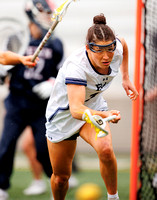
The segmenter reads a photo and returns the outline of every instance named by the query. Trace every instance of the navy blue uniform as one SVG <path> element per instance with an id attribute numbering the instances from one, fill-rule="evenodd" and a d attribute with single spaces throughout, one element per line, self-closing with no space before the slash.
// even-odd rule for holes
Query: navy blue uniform
<path id="1" fill-rule="evenodd" d="M 0 188 L 5 190 L 9 188 L 10 184 L 9 180 L 13 169 L 13 164 L 14 156 L 17 140 L 27 125 L 31 126 L 33 131 L 37 152 L 37 157 L 40 162 L 41 163 L 46 174 L 50 177 L 52 173 L 52 170 L 49 158 L 46 140 L 45 133 L 46 129 L 45 128 L 45 113 L 47 102 L 47 100 L 43 100 L 38 97 L 32 90 L 33 86 L 39 83 L 47 80 L 51 77 L 56 77 L 58 70 L 58 65 L 62 59 L 63 55 L 63 48 L 62 43 L 59 39 L 55 38 L 53 39 L 49 39 L 39 55 L 39 61 L 35 68 L 28 68 L 21 64 L 17 65 L 11 70 L 10 92 L 8 96 L 5 101 L 6 115 L 4 121 L 4 128 L 2 133 L 2 137 L 0 143 Z M 39 44 L 42 40 L 37 40 L 31 39 L 31 40 L 26 52 L 26 55 L 32 55 Z"/>

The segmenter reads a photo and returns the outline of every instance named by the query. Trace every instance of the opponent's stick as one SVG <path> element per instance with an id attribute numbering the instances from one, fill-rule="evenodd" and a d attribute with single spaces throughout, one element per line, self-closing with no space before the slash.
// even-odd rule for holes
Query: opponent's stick
<path id="1" fill-rule="evenodd" d="M 24 23 L 18 19 L 10 17 L 0 17 L 0 51 L 11 51 L 18 54 L 23 55 L 25 52 L 27 48 L 29 41 L 29 33 L 28 29 Z M 8 69 L 9 70 L 15 66 L 13 65 L 5 65 L 5 66 L 0 64 L 0 77 L 1 77 L 5 77 L 8 73 Z M 0 79 L 0 84 L 4 83 L 3 82 L 3 80 L 1 83 L 1 78 Z"/>
<path id="2" fill-rule="evenodd" d="M 61 6 L 56 9 L 52 17 L 53 22 L 52 25 L 48 31 L 38 47 L 35 52 L 33 56 L 32 61 L 34 62 L 36 58 L 37 57 L 51 35 L 58 23 L 61 21 L 67 10 L 67 9 L 72 1 L 76 1 L 74 0 L 66 0 Z"/>
<path id="3" fill-rule="evenodd" d="M 82 119 L 86 121 L 86 122 L 91 124 L 91 126 L 95 128 L 96 134 L 96 140 L 98 136 L 100 138 L 105 136 L 108 135 L 108 131 L 106 130 L 105 129 L 107 120 L 108 121 L 110 121 L 116 118 L 116 115 L 113 115 L 106 118 L 102 118 L 101 116 L 97 115 L 93 115 L 89 112 L 91 111 L 87 109 L 86 111 L 85 109 L 84 115 L 83 113 Z"/>
<path id="4" fill-rule="evenodd" d="M 28 29 L 25 24 L 21 21 L 17 19 L 9 17 L 0 17 L 0 50 L 3 51 L 12 51 L 21 55 L 23 55 L 25 52 L 29 42 L 29 33 Z"/>

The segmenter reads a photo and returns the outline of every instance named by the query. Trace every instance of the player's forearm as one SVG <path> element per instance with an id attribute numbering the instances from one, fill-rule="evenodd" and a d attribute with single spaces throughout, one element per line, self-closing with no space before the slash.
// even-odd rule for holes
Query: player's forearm
<path id="1" fill-rule="evenodd" d="M 1 52 L 0 55 L 0 63 L 4 65 L 10 65 L 19 64 L 20 62 L 20 55 L 17 54 L 9 51 L 5 51 L 7 52 Z"/>
<path id="2" fill-rule="evenodd" d="M 70 111 L 73 117 L 73 118 L 77 119 L 82 120 L 82 117 L 86 109 L 90 110 L 90 113 L 93 115 L 98 115 L 102 117 L 103 118 L 105 118 L 111 115 L 110 111 L 99 111 L 91 109 L 83 104 L 79 103 L 81 104 L 76 103 L 78 104 L 72 104 L 74 105 L 70 106 Z"/>
<path id="3" fill-rule="evenodd" d="M 68 83 L 67 88 L 68 94 L 69 106 L 72 117 L 76 119 L 82 120 L 82 116 L 86 109 L 89 109 L 92 115 L 99 115 L 104 118 L 109 116 L 111 114 L 107 111 L 99 111 L 93 110 L 89 108 L 85 105 L 84 106 L 85 98 L 85 86 L 69 84 Z"/>
<path id="4" fill-rule="evenodd" d="M 120 70 L 121 68 L 122 79 L 123 81 L 129 79 L 129 75 L 128 68 L 127 64 L 122 64 Z"/>
<path id="5" fill-rule="evenodd" d="M 70 111 L 73 118 L 77 119 L 82 120 L 82 116 L 84 112 L 87 108 L 87 107 L 82 104 L 73 104 L 71 105 L 70 106 Z"/>

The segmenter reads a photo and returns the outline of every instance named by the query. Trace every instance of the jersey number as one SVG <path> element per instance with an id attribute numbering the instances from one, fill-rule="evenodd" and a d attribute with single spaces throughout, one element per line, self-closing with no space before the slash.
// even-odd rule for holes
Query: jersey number
<path id="1" fill-rule="evenodd" d="M 43 79 L 43 75 L 41 73 L 43 69 L 45 64 L 45 60 L 41 58 L 40 59 L 37 64 L 36 67 L 32 68 L 26 68 L 26 70 L 24 72 L 24 77 L 25 79 L 29 79 L 42 80 Z"/>

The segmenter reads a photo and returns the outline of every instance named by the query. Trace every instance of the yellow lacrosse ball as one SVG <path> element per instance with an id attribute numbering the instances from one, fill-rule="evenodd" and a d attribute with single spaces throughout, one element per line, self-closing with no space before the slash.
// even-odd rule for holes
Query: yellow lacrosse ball
<path id="1" fill-rule="evenodd" d="M 91 183 L 85 183 L 87 184 L 82 184 L 77 190 L 75 194 L 75 199 L 78 200 L 98 200 L 102 197 L 102 193 L 101 189 L 97 184 Z"/>

